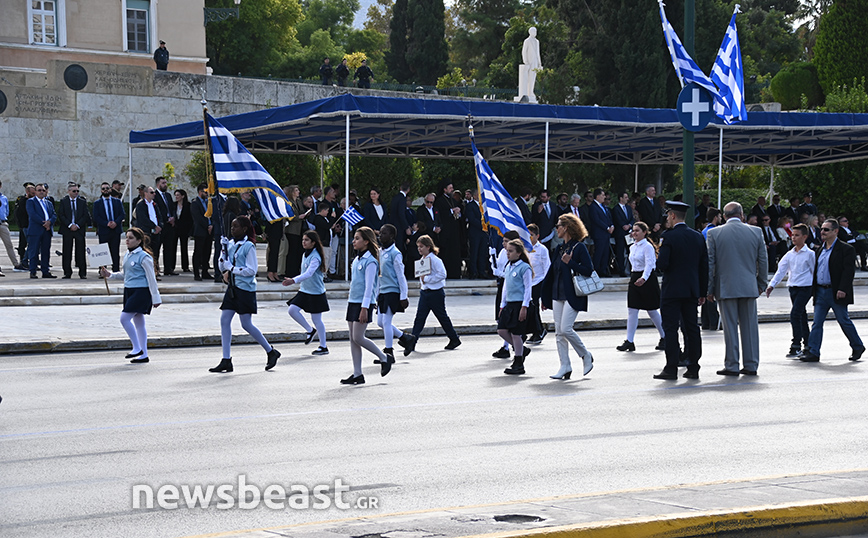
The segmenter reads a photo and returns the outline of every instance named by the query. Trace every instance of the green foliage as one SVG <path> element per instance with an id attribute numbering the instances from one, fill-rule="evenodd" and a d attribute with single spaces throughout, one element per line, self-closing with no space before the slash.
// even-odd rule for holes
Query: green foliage
<path id="1" fill-rule="evenodd" d="M 510 26 L 510 22 L 522 5 L 518 0 L 459 0 L 453 4 L 452 10 L 455 14 L 454 27 L 449 33 L 450 47 L 450 61 L 453 66 L 459 67 L 466 72 L 475 71 L 480 79 L 486 77 L 492 64 L 501 53 L 506 33 Z M 541 46 L 541 51 L 545 54 L 546 48 Z"/>
<path id="2" fill-rule="evenodd" d="M 868 0 L 839 0 L 833 4 L 826 15 L 821 19 L 813 52 L 814 56 L 813 62 L 816 66 L 821 84 L 826 93 L 831 93 L 836 86 L 868 76 L 868 20 Z"/>
<path id="3" fill-rule="evenodd" d="M 291 48 L 296 31 L 295 25 L 304 18 L 298 0 L 246 0 L 240 8 L 240 19 L 230 19 L 226 21 L 210 23 L 206 30 L 206 52 L 215 75 L 235 75 L 239 73 L 248 76 L 265 76 L 271 74 L 280 64 L 284 56 Z M 229 0 L 209 0 L 208 7 L 229 7 L 235 5 Z"/>
<path id="4" fill-rule="evenodd" d="M 455 67 L 451 72 L 438 78 L 436 85 L 437 89 L 441 90 L 466 85 L 467 80 L 460 67 Z"/>
<path id="5" fill-rule="evenodd" d="M 201 151 L 193 153 L 189 163 L 184 167 L 184 174 L 190 183 L 194 188 L 203 183 L 207 183 L 206 165 L 208 156 L 207 152 Z"/>
<path id="6" fill-rule="evenodd" d="M 364 23 L 364 29 L 369 30 L 373 30 L 385 36 L 387 40 L 390 32 L 390 23 L 392 16 L 392 12 L 393 0 L 377 0 L 369 6 L 366 15 L 366 19 Z"/>
<path id="7" fill-rule="evenodd" d="M 312 155 L 293 155 L 269 153 L 255 153 L 255 157 L 272 176 L 279 185 L 284 186 L 292 184 L 299 185 L 302 193 L 309 193 L 309 187 L 315 184 L 318 185 L 320 180 L 320 166 L 319 157 Z"/>
<path id="8" fill-rule="evenodd" d="M 783 65 L 799 60 L 802 52 L 800 43 L 791 26 L 792 14 L 795 11 L 791 2 L 782 4 L 767 2 L 771 5 L 749 5 L 744 14 L 737 17 L 738 26 L 742 55 L 751 57 L 755 63 L 757 75 L 776 75 Z M 721 38 L 717 37 L 718 47 Z M 699 66 L 711 65 L 711 62 Z"/>
<path id="9" fill-rule="evenodd" d="M 359 157 L 350 157 L 350 186 L 357 191 L 362 204 L 368 201 L 369 192 L 372 187 L 377 187 L 382 192 L 382 203 L 388 204 L 392 195 L 398 191 L 400 184 L 404 181 L 411 181 L 413 191 L 415 194 L 420 176 L 421 167 L 417 159 L 399 158 Z M 341 197 L 345 196 L 345 161 L 343 157 L 333 157 L 328 159 L 325 164 L 325 184 L 336 184 L 340 185 Z"/>
<path id="10" fill-rule="evenodd" d="M 275 70 L 274 75 L 283 78 L 308 78 L 312 80 L 319 80 L 319 68 L 325 57 L 329 58 L 333 68 L 338 65 L 344 54 L 344 50 L 333 42 L 330 32 L 318 28 L 310 37 L 308 46 L 303 46 L 296 41 L 292 49 L 285 55 L 280 67 Z"/>
<path id="11" fill-rule="evenodd" d="M 385 57 L 389 75 L 400 83 L 408 83 L 412 75 L 407 59 L 408 36 L 409 26 L 408 0 L 395 0 L 392 9 L 389 38 L 390 48 Z"/>
<path id="12" fill-rule="evenodd" d="M 407 8 L 409 25 L 408 24 L 406 59 L 412 75 L 412 83 L 419 84 L 434 85 L 439 77 L 446 73 L 448 58 L 448 46 L 445 39 L 445 9 L 443 0 L 409 0 Z"/>
<path id="13" fill-rule="evenodd" d="M 868 113 L 868 94 L 865 86 L 866 80 L 864 76 L 860 81 L 854 80 L 852 85 L 848 87 L 847 85 L 837 86 L 826 98 L 826 103 L 822 111 L 827 112 L 837 112 Z"/>
<path id="14" fill-rule="evenodd" d="M 796 62 L 783 68 L 772 78 L 770 88 L 775 100 L 781 103 L 784 110 L 791 110 L 799 108 L 814 108 L 824 102 L 824 95 L 818 79 L 816 69 L 810 62 Z M 802 95 L 806 98 L 805 103 L 808 107 L 802 106 L 801 99 Z"/>
<path id="15" fill-rule="evenodd" d="M 806 191 L 812 192 L 814 202 L 820 211 L 825 213 L 829 217 L 848 216 L 853 227 L 862 230 L 868 227 L 868 214 L 864 211 L 868 203 L 868 191 L 865 187 L 868 183 L 868 161 L 861 160 L 808 167 L 781 170 L 776 178 L 776 189 L 782 197 L 799 196 Z"/>
<path id="16" fill-rule="evenodd" d="M 348 51 L 359 52 L 364 52 L 368 61 L 369 67 L 373 70 L 377 79 L 382 79 L 386 77 L 376 75 L 385 73 L 384 64 L 384 52 L 388 43 L 387 36 L 375 30 L 367 29 L 362 30 L 354 30 L 349 34 L 346 47 Z"/>
<path id="17" fill-rule="evenodd" d="M 326 30 L 331 36 L 333 41 L 337 43 L 346 43 L 347 37 L 351 32 L 355 13 L 360 7 L 359 0 L 305 0 L 304 7 L 305 19 L 297 24 L 297 40 L 304 46 L 311 44 L 311 38 L 316 30 Z"/>

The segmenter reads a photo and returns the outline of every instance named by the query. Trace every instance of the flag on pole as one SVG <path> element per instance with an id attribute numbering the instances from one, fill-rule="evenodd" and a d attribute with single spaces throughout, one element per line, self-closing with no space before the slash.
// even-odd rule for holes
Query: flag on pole
<path id="1" fill-rule="evenodd" d="M 660 15 L 663 27 L 664 35 L 671 58 L 682 87 L 689 83 L 693 82 L 704 88 L 710 92 L 716 101 L 720 100 L 720 95 L 714 84 L 697 65 L 684 47 L 667 18 L 665 13 L 663 0 L 658 0 Z"/>
<path id="2" fill-rule="evenodd" d="M 736 14 L 741 12 L 740 6 L 736 4 L 733 14 L 711 72 L 711 79 L 717 84 L 721 97 L 720 101 L 715 100 L 714 107 L 716 115 L 722 118 L 727 125 L 737 121 L 747 121 L 747 114 L 744 99 L 744 74 L 736 25 Z"/>
<path id="3" fill-rule="evenodd" d="M 532 248 L 530 236 L 520 211 L 513 199 L 490 168 L 477 148 L 473 139 L 471 126 L 471 141 L 479 192 L 482 202 L 482 211 L 484 220 L 487 225 L 496 229 L 500 235 L 511 230 L 517 231 L 528 250 Z"/>
<path id="4" fill-rule="evenodd" d="M 220 192 L 239 192 L 251 189 L 260 204 L 261 212 L 270 223 L 295 216 L 291 204 L 278 184 L 247 149 L 236 139 L 232 133 L 207 113 L 208 129 L 215 169 L 217 188 Z"/>
<path id="5" fill-rule="evenodd" d="M 341 218 L 347 222 L 351 227 L 356 225 L 365 218 L 352 206 L 348 206 L 341 216 Z"/>

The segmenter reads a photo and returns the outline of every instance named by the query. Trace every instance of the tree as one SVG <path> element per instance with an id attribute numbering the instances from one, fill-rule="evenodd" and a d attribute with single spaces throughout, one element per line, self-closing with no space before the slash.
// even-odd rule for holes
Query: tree
<path id="1" fill-rule="evenodd" d="M 817 76 L 816 68 L 809 62 L 796 62 L 785 67 L 778 72 L 771 81 L 771 90 L 776 101 L 780 102 L 784 110 L 792 110 L 802 107 L 802 96 L 806 96 L 806 107 L 813 108 L 823 103 L 825 98 Z"/>
<path id="2" fill-rule="evenodd" d="M 240 73 L 249 76 L 266 76 L 282 61 L 282 56 L 290 50 L 296 32 L 295 26 L 303 17 L 301 7 L 298 0 L 246 0 L 240 10 L 240 18 L 208 24 L 206 32 L 206 50 L 209 57 L 209 64 L 215 75 L 235 75 Z M 227 7 L 232 3 L 227 0 L 213 1 L 214 6 Z"/>
<path id="3" fill-rule="evenodd" d="M 519 0 L 458 0 L 450 9 L 455 15 L 453 21 L 454 27 L 450 32 L 450 60 L 453 65 L 460 68 L 465 72 L 475 72 L 478 79 L 485 78 L 492 63 L 501 53 L 506 33 L 510 26 L 510 20 L 521 6 Z"/>
<path id="4" fill-rule="evenodd" d="M 359 10 L 360 6 L 359 0 L 305 0 L 305 19 L 297 25 L 298 41 L 304 46 L 309 45 L 311 37 L 316 30 L 327 30 L 335 42 L 339 44 L 345 44 L 348 36 L 352 29 L 355 12 Z"/>
<path id="5" fill-rule="evenodd" d="M 337 65 L 344 54 L 344 49 L 336 45 L 327 30 L 317 29 L 311 36 L 309 46 L 303 46 L 296 40 L 291 50 L 285 54 L 280 66 L 274 70 L 274 75 L 283 78 L 295 78 L 319 80 L 318 70 L 325 57 L 330 58 L 332 65 Z"/>
<path id="6" fill-rule="evenodd" d="M 364 29 L 377 31 L 388 38 L 390 31 L 390 23 L 392 16 L 392 12 L 393 0 L 377 0 L 369 6 L 367 12 L 367 18 L 364 24 Z"/>
<path id="7" fill-rule="evenodd" d="M 868 42 L 865 37 L 868 33 L 868 0 L 837 0 L 820 22 L 814 53 L 813 62 L 816 66 L 821 86 L 828 93 L 840 84 L 850 84 L 853 80 L 868 76 Z"/>
<path id="8" fill-rule="evenodd" d="M 443 0 L 409 0 L 407 8 L 410 23 L 408 26 L 407 39 L 406 60 L 413 77 L 413 82 L 419 84 L 434 85 L 439 77 L 446 73 L 448 60 L 448 46 L 445 39 L 445 9 Z"/>
<path id="9" fill-rule="evenodd" d="M 386 62 L 389 75 L 401 83 L 407 83 L 412 75 L 407 61 L 408 33 L 409 24 L 408 13 L 408 0 L 396 0 L 392 7 L 392 17 L 390 23 L 390 30 L 389 37 L 390 49 L 386 54 Z"/>

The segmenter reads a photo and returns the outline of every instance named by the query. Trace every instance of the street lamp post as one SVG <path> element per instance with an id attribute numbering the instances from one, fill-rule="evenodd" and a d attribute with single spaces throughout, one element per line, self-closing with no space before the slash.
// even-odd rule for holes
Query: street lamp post
<path id="1" fill-rule="evenodd" d="M 240 19 L 240 14 L 239 7 L 242 0 L 234 0 L 235 6 L 234 8 L 212 8 L 204 7 L 204 24 L 206 27 L 209 22 L 218 22 L 227 20 L 232 17 Z"/>

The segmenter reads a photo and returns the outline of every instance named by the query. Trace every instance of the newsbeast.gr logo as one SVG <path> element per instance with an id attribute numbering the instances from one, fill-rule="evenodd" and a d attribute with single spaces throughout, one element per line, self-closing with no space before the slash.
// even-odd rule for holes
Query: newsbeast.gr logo
<path id="1" fill-rule="evenodd" d="M 301 510 L 325 510 L 334 507 L 341 510 L 356 509 L 377 509 L 379 505 L 379 498 L 370 496 L 358 496 L 351 499 L 346 498 L 351 488 L 340 479 L 335 479 L 332 484 L 318 484 L 311 487 L 298 484 L 289 485 L 275 484 L 268 485 L 263 488 L 247 482 L 247 475 L 239 475 L 236 482 L 219 484 L 165 484 L 155 488 L 148 484 L 135 484 L 132 488 L 132 509 L 152 509 L 157 508 L 169 510 L 184 508 L 197 508 L 225 510 L 236 508 L 250 510 L 263 506 L 276 510 L 288 509 Z"/>

